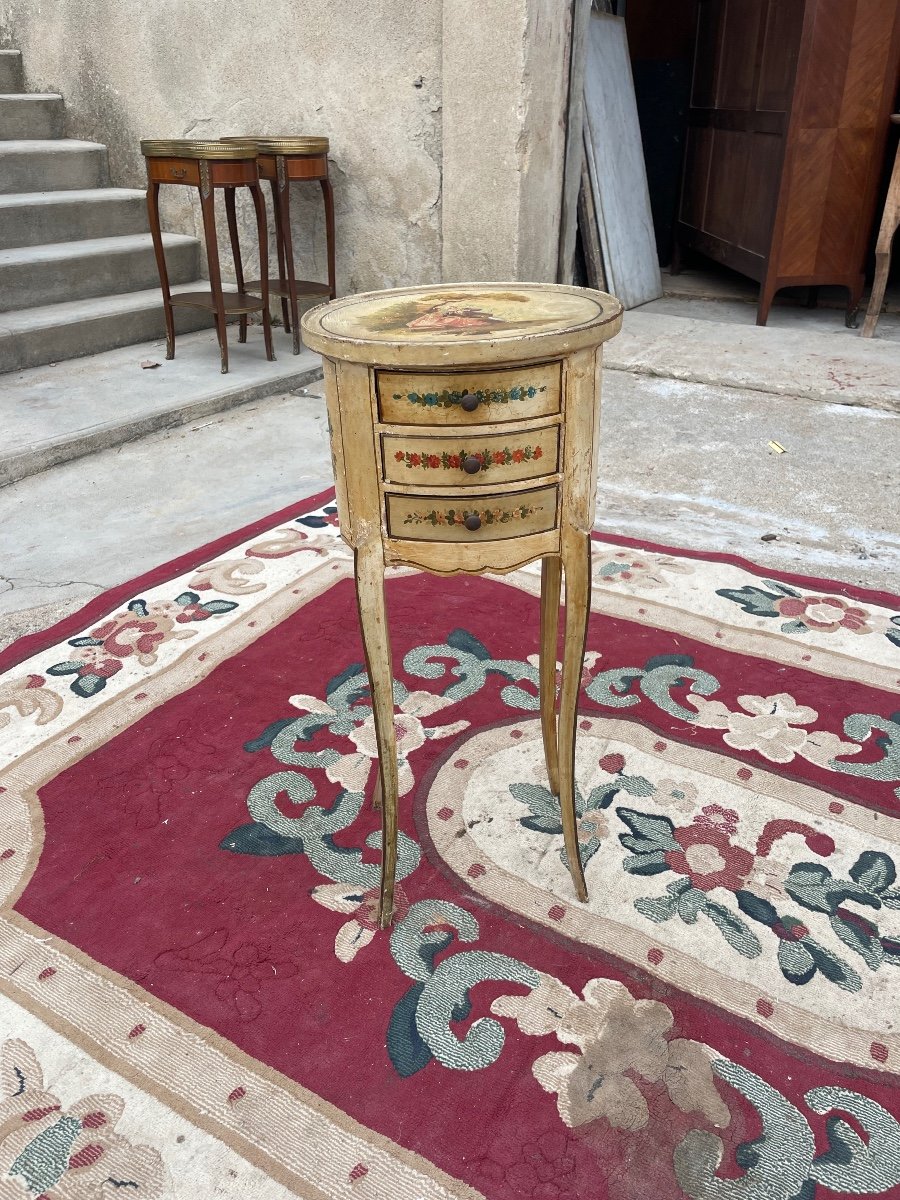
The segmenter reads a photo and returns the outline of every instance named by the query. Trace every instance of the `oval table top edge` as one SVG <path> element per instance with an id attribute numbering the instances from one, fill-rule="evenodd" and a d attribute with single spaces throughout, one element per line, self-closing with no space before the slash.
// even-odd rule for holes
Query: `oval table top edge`
<path id="1" fill-rule="evenodd" d="M 607 293 L 573 285 L 502 281 L 490 282 L 449 283 L 372 291 L 325 302 L 305 312 L 301 322 L 304 344 L 328 358 L 386 368 L 452 368 L 456 365 L 511 364 L 528 360 L 560 358 L 610 339 L 620 331 L 624 309 L 619 299 Z M 383 301 L 387 303 L 420 294 L 439 297 L 442 293 L 455 294 L 461 291 L 472 292 L 472 299 L 495 292 L 522 291 L 534 296 L 570 295 L 595 302 L 599 312 L 586 320 L 543 330 L 524 331 L 498 336 L 491 329 L 430 335 L 429 341 L 398 331 L 395 335 L 374 337 L 338 332 L 326 328 L 322 321 L 338 311 Z"/>

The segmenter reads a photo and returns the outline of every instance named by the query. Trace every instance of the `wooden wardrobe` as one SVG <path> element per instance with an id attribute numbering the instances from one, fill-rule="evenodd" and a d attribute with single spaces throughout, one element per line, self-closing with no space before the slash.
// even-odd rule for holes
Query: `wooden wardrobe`
<path id="1" fill-rule="evenodd" d="M 694 249 L 760 282 L 757 323 L 765 325 L 774 294 L 784 286 L 840 284 L 849 290 L 848 323 L 854 323 L 863 288 L 865 255 L 874 219 L 890 117 L 895 105 L 900 67 L 900 0 L 700 0 L 692 91 L 676 246 Z"/>

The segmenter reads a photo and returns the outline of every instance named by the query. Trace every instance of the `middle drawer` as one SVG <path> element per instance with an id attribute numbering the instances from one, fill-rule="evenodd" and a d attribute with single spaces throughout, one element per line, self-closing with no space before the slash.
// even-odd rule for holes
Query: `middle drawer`
<path id="1" fill-rule="evenodd" d="M 556 473 L 558 469 L 559 447 L 559 425 L 511 433 L 480 435 L 476 429 L 444 435 L 410 436 L 400 433 L 381 434 L 383 477 L 389 482 L 425 487 L 465 486 L 484 482 L 495 483 L 516 482 Z"/>

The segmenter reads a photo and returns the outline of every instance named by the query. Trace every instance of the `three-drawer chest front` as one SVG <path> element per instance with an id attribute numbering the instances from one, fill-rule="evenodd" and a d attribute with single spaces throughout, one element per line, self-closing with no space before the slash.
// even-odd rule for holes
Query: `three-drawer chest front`
<path id="1" fill-rule="evenodd" d="M 520 557 L 524 549 L 514 543 L 526 538 L 525 554 L 532 555 L 537 538 L 549 551 L 558 547 L 561 457 L 563 446 L 563 363 L 558 361 L 492 370 L 466 369 L 444 372 L 374 370 L 371 389 L 388 561 L 400 561 L 439 570 L 453 570 L 461 554 L 470 570 L 482 560 L 496 569 L 496 545 L 486 552 L 477 548 L 484 543 L 505 542 L 507 558 Z M 449 560 L 442 547 L 454 548 Z"/>

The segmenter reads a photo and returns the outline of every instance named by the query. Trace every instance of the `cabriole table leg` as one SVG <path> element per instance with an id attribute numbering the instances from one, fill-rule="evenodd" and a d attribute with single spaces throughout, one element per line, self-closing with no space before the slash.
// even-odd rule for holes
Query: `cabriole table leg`
<path id="1" fill-rule="evenodd" d="M 269 299 L 267 230 L 264 201 L 261 188 L 258 183 L 248 185 L 254 205 L 257 222 L 258 245 L 260 261 L 262 316 L 264 339 L 267 361 L 274 361 L 275 357 L 272 338 L 271 319 Z"/>
<path id="2" fill-rule="evenodd" d="M 201 173 L 200 200 L 208 262 L 209 280 L 214 306 L 215 320 L 220 351 L 221 373 L 227 373 L 229 368 L 226 323 L 215 219 L 214 190 L 209 186 L 208 173 L 205 181 Z M 201 172 L 207 164 L 201 162 Z"/>
<path id="3" fill-rule="evenodd" d="M 540 652 L 539 685 L 541 723 L 544 752 L 551 794 L 559 797 L 559 762 L 557 730 L 556 664 L 561 586 L 561 559 L 557 556 L 547 556 L 542 561 L 540 627 Z"/>
<path id="4" fill-rule="evenodd" d="M 237 288 L 239 292 L 243 294 L 245 289 L 236 214 L 236 203 L 235 188 L 229 187 L 224 189 L 224 193 L 227 221 L 235 269 Z M 246 343 L 247 337 L 247 313 L 241 313 L 239 319 L 239 343 Z"/>
<path id="5" fill-rule="evenodd" d="M 290 182 L 288 178 L 284 159 L 280 157 L 276 160 L 278 165 L 278 204 L 280 216 L 282 246 L 288 287 L 293 342 L 292 349 L 295 355 L 301 352 L 299 321 L 299 314 L 290 217 Z"/>
<path id="6" fill-rule="evenodd" d="M 326 242 L 328 265 L 329 295 L 333 299 L 336 295 L 336 275 L 335 256 L 333 188 L 329 179 L 324 178 L 320 180 L 324 200 L 326 225 Z"/>
<path id="7" fill-rule="evenodd" d="M 152 180 L 148 185 L 146 196 L 149 224 L 162 291 L 166 330 L 166 357 L 168 361 L 174 358 L 175 342 L 174 317 L 171 302 L 171 295 L 159 218 L 158 196 L 160 183 Z"/>
<path id="8" fill-rule="evenodd" d="M 565 575 L 565 629 L 559 723 L 559 795 L 566 853 L 570 872 L 577 897 L 583 903 L 588 897 L 580 855 L 575 797 L 575 741 L 577 721 L 577 707 L 586 641 L 591 584 L 590 573 L 590 536 L 567 527 L 562 534 L 562 562 Z"/>
<path id="9" fill-rule="evenodd" d="M 284 257 L 283 236 L 281 216 L 276 178 L 269 179 L 272 196 L 274 218 L 278 273 L 279 287 L 286 276 Z M 286 333 L 291 333 L 290 311 L 287 297 L 283 293 L 280 297 L 283 327 Z"/>
<path id="10" fill-rule="evenodd" d="M 384 563 L 382 546 L 380 540 L 354 550 L 356 589 L 361 632 L 365 651 L 374 719 L 382 793 L 382 858 L 379 921 L 381 928 L 389 928 L 392 919 L 397 850 L 398 771 L 394 715 L 392 666 L 384 587 Z"/>

